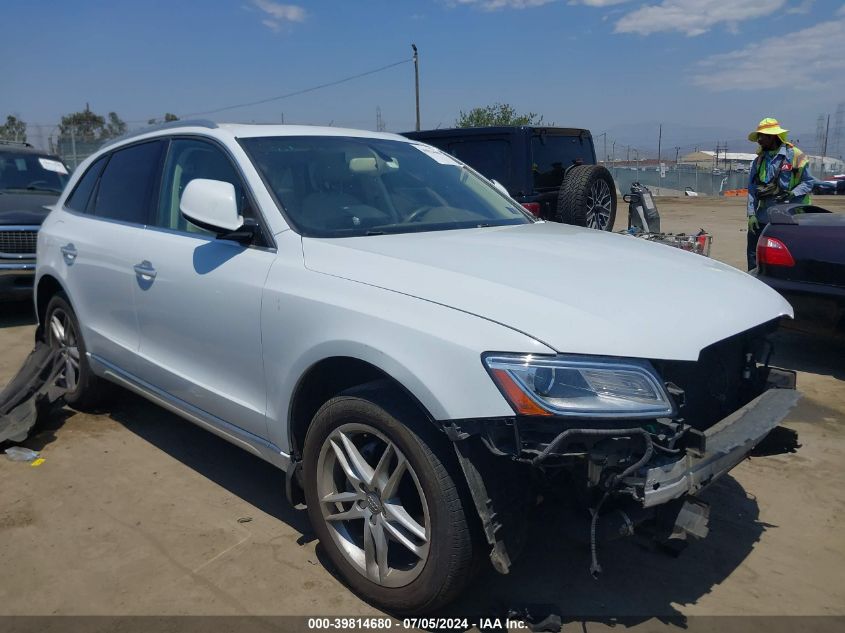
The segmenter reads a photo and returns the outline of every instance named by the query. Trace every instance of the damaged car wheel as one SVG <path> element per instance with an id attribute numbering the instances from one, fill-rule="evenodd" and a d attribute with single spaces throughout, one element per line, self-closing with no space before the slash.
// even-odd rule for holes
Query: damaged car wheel
<path id="1" fill-rule="evenodd" d="M 370 602 L 397 614 L 427 612 L 452 600 L 468 582 L 473 566 L 473 540 L 465 507 L 452 464 L 439 450 L 452 451 L 447 440 L 421 425 L 414 430 L 376 403 L 360 397 L 339 396 L 326 403 L 317 413 L 308 432 L 304 449 L 305 492 L 310 520 L 332 563 L 351 587 Z"/>
<path id="2" fill-rule="evenodd" d="M 67 390 L 64 395 L 64 399 L 67 404 L 78 409 L 87 409 L 96 406 L 102 398 L 103 383 L 92 371 L 87 361 L 86 350 L 77 318 L 65 295 L 59 293 L 52 297 L 47 307 L 44 320 L 45 338 L 51 348 L 59 350 L 64 360 L 64 379 Z"/>

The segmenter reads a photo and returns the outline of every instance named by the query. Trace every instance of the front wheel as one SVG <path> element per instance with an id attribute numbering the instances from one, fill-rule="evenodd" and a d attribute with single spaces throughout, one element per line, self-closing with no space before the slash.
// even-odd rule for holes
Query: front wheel
<path id="1" fill-rule="evenodd" d="M 449 442 L 431 429 L 401 421 L 372 401 L 359 397 L 339 396 L 326 403 L 317 413 L 308 432 L 303 454 L 306 498 L 310 520 L 327 554 L 351 588 L 370 602 L 395 613 L 421 613 L 444 605 L 458 595 L 469 579 L 473 566 L 473 545 L 465 505 L 459 492 Z"/>

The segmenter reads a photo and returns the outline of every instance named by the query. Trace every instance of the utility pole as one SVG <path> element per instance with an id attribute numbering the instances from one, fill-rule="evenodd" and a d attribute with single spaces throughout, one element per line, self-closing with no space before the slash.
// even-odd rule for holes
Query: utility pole
<path id="1" fill-rule="evenodd" d="M 599 136 L 603 137 L 604 147 L 604 163 L 606 164 L 608 159 L 607 148 L 607 133 L 606 131 L 598 135 Z"/>
<path id="2" fill-rule="evenodd" d="M 78 165 L 76 148 L 75 135 L 75 126 L 71 125 L 69 128 L 71 137 L 71 141 L 74 170 Z"/>
<path id="3" fill-rule="evenodd" d="M 415 85 L 416 107 L 416 131 L 421 131 L 420 118 L 420 105 L 419 82 L 419 68 L 418 51 L 416 45 L 412 43 L 414 65 L 415 69 Z"/>
<path id="4" fill-rule="evenodd" d="M 824 159 L 826 155 L 827 151 L 828 139 L 830 123 L 830 116 L 828 113 L 826 124 L 823 144 L 822 149 L 822 158 Z"/>
<path id="5" fill-rule="evenodd" d="M 377 106 L 376 111 L 376 131 L 381 132 L 385 131 L 386 126 L 384 120 L 383 120 L 380 106 Z"/>
<path id="6" fill-rule="evenodd" d="M 676 156 L 675 161 L 676 169 L 679 161 L 679 153 L 680 147 L 678 146 L 675 147 L 676 151 Z"/>
<path id="7" fill-rule="evenodd" d="M 662 122 L 659 126 L 658 152 L 658 165 L 659 167 L 661 162 L 662 136 Z"/>
<path id="8" fill-rule="evenodd" d="M 612 146 L 611 162 L 615 162 L 615 149 L 616 141 L 613 141 Z"/>

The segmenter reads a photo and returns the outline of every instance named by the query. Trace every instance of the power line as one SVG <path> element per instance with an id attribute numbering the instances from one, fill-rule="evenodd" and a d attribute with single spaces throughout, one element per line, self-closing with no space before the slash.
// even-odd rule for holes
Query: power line
<path id="1" fill-rule="evenodd" d="M 226 106 L 211 110 L 190 113 L 183 115 L 183 119 L 198 116 L 204 116 L 230 110 L 264 104 L 304 94 L 325 88 L 334 86 L 360 78 L 387 70 L 400 65 L 412 62 L 414 58 L 409 58 L 337 80 L 321 84 L 304 89 L 269 98 L 243 103 Z M 146 122 L 144 121 L 130 121 L 133 122 Z"/>

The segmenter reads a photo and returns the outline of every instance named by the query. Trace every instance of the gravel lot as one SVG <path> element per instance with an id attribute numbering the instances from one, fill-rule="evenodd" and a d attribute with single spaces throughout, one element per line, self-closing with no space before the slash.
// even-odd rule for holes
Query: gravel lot
<path id="1" fill-rule="evenodd" d="M 284 499 L 282 474 L 256 458 L 130 393 L 117 390 L 112 405 L 96 416 L 66 410 L 25 445 L 41 451 L 46 461 L 37 468 L 0 458 L 0 615 L 84 614 L 89 615 L 256 615 L 358 615 L 379 613 L 348 591 L 324 565 L 325 557 L 313 539 L 305 514 L 290 508 Z M 486 572 L 450 613 L 495 615 L 502 606 L 528 602 L 551 604 L 592 630 L 606 627 L 613 616 L 627 616 L 623 625 L 646 629 L 660 622 L 648 618 L 708 615 L 845 615 L 845 366 L 845 342 L 782 330 L 774 362 L 799 371 L 799 387 L 805 396 L 786 423 L 798 432 L 802 446 L 796 454 L 761 457 L 744 462 L 705 494 L 712 505 L 711 534 L 674 559 L 631 541 L 616 542 L 599 549 L 605 573 L 597 582 L 590 577 L 585 518 L 565 508 L 541 507 L 528 549 L 508 577 Z M 742 199 L 662 199 L 658 203 L 666 230 L 708 229 L 714 234 L 713 257 L 737 266 L 744 265 L 745 223 Z M 32 346 L 34 326 L 28 306 L 0 305 L 0 385 L 11 377 Z M 845 199 L 817 198 L 823 204 L 845 211 Z M 620 226 L 627 206 L 620 204 Z"/>

